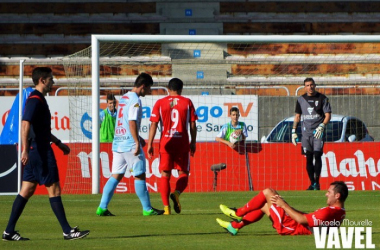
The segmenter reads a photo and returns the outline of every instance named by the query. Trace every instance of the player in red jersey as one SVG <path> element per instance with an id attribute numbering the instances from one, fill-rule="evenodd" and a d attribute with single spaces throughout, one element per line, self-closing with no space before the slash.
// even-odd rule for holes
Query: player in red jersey
<path id="1" fill-rule="evenodd" d="M 233 235 L 237 234 L 239 230 L 245 226 L 258 221 L 266 214 L 271 219 L 273 228 L 275 228 L 280 235 L 308 235 L 313 233 L 312 227 L 339 227 L 345 217 L 344 203 L 348 195 L 348 189 L 345 183 L 340 181 L 332 182 L 325 195 L 327 198 L 327 206 L 308 214 L 299 211 L 290 206 L 274 189 L 268 188 L 262 191 L 244 206 L 235 210 L 224 205 L 220 205 L 220 208 L 224 214 L 235 220 L 231 222 L 224 221 L 218 218 L 217 219 L 218 224 Z"/>
<path id="2" fill-rule="evenodd" d="M 174 204 L 174 209 L 176 213 L 181 213 L 181 206 L 179 200 L 179 195 L 184 191 L 187 186 L 190 167 L 190 161 L 189 152 L 192 157 L 196 150 L 196 121 L 198 118 L 192 101 L 188 98 L 181 96 L 183 86 L 183 82 L 177 78 L 172 78 L 168 84 L 169 96 L 159 99 L 154 105 L 150 120 L 151 124 L 149 135 L 147 151 L 150 160 L 153 155 L 153 149 L 152 145 L 159 122 L 161 127 L 161 134 L 159 148 L 159 157 L 160 161 L 159 166 L 161 174 L 160 185 L 160 191 L 165 211 L 164 215 L 170 215 L 171 211 L 169 203 L 169 195 Z M 174 192 L 170 193 L 170 179 L 172 169 L 177 169 L 179 175 Z M 188 132 L 190 128 L 190 142 Z"/>

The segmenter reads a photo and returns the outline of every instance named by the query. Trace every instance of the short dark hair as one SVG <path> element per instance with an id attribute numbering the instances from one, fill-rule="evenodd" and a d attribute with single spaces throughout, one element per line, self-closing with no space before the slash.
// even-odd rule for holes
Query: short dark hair
<path id="1" fill-rule="evenodd" d="M 342 181 L 335 181 L 330 184 L 331 185 L 335 187 L 333 189 L 335 193 L 339 193 L 340 195 L 340 199 L 338 199 L 342 202 L 344 202 L 348 196 L 348 188 L 346 184 Z"/>
<path id="2" fill-rule="evenodd" d="M 115 95 L 111 93 L 107 94 L 106 101 L 107 99 L 107 103 L 109 100 L 116 101 Z"/>
<path id="3" fill-rule="evenodd" d="M 240 113 L 238 108 L 236 107 L 232 107 L 229 112 L 231 115 L 232 112 L 236 112 Z"/>
<path id="4" fill-rule="evenodd" d="M 182 91 L 183 87 L 183 81 L 178 78 L 173 78 L 169 81 L 168 85 L 168 89 L 170 90 L 177 91 Z"/>
<path id="5" fill-rule="evenodd" d="M 153 80 L 151 76 L 149 74 L 145 73 L 141 73 L 136 79 L 134 85 L 134 87 L 139 87 L 143 85 L 148 86 L 150 85 L 151 87 L 153 84 Z"/>
<path id="6" fill-rule="evenodd" d="M 36 85 L 37 86 L 41 77 L 43 78 L 47 78 L 52 73 L 52 69 L 48 67 L 37 67 L 33 69 L 32 74 L 32 78 L 34 85 Z"/>
<path id="7" fill-rule="evenodd" d="M 311 83 L 315 84 L 315 82 L 313 78 L 306 78 L 304 81 L 304 86 L 306 82 L 313 82 Z"/>

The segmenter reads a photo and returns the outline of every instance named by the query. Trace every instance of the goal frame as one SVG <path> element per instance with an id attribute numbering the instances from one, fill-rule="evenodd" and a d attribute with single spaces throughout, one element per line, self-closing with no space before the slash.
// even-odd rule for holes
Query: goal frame
<path id="1" fill-rule="evenodd" d="M 380 35 L 107 35 L 93 34 L 91 37 L 91 45 L 92 89 L 92 163 L 92 194 L 100 194 L 100 156 L 99 126 L 93 124 L 99 124 L 99 119 L 98 112 L 100 105 L 99 97 L 100 93 L 100 61 L 99 57 L 100 51 L 100 42 L 123 42 L 156 43 L 355 43 L 380 42 Z"/>

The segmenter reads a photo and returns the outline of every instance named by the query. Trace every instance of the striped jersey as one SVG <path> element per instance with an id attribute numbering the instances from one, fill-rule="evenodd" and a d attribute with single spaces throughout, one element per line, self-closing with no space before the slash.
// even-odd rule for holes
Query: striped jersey
<path id="1" fill-rule="evenodd" d="M 131 134 L 129 125 L 129 121 L 134 120 L 137 124 L 137 131 L 139 131 L 141 122 L 142 114 L 142 106 L 141 101 L 138 96 L 135 92 L 128 92 L 121 97 L 119 101 L 119 106 L 118 106 L 114 137 L 112 145 L 112 152 L 127 152 L 132 151 L 136 144 Z"/>

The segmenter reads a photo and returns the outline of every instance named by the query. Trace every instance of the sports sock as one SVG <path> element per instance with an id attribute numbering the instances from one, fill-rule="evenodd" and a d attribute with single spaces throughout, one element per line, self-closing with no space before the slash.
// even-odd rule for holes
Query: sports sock
<path id="1" fill-rule="evenodd" d="M 188 184 L 188 175 L 184 173 L 184 174 L 179 175 L 179 176 L 176 182 L 176 186 L 175 190 L 178 191 L 180 192 L 178 193 L 182 193 L 186 188 Z"/>
<path id="2" fill-rule="evenodd" d="M 103 192 L 101 200 L 99 207 L 103 209 L 107 209 L 109 203 L 113 196 L 115 190 L 119 182 L 119 181 L 112 176 L 108 179 L 108 180 L 106 184 L 103 189 Z"/>
<path id="3" fill-rule="evenodd" d="M 306 160 L 307 166 L 306 165 L 307 172 L 312 186 L 315 182 L 314 173 L 314 163 L 313 165 L 314 154 L 311 152 L 307 151 L 306 154 Z"/>
<path id="4" fill-rule="evenodd" d="M 149 193 L 146 186 L 146 181 L 144 180 L 137 180 L 135 179 L 134 181 L 135 191 L 138 197 L 139 198 L 143 208 L 145 211 L 149 211 L 153 208 L 151 206 Z"/>
<path id="5" fill-rule="evenodd" d="M 315 183 L 319 184 L 319 180 L 322 168 L 322 155 L 323 153 L 318 151 L 316 152 L 314 152 L 315 164 L 314 169 L 315 167 Z"/>
<path id="6" fill-rule="evenodd" d="M 58 197 L 53 197 L 49 198 L 49 199 L 51 206 L 51 207 L 59 222 L 61 226 L 64 233 L 66 234 L 70 233 L 71 229 L 66 217 L 65 212 L 62 201 L 61 196 L 56 196 Z"/>
<path id="7" fill-rule="evenodd" d="M 267 202 L 266 198 L 262 190 L 257 195 L 250 200 L 246 205 L 238 209 L 237 208 L 236 215 L 240 217 L 241 217 L 252 211 L 260 209 L 264 206 Z"/>
<path id="8" fill-rule="evenodd" d="M 160 182 L 160 192 L 162 201 L 164 206 L 169 206 L 169 202 L 170 188 L 170 177 L 162 176 L 161 175 Z"/>
<path id="9" fill-rule="evenodd" d="M 9 221 L 5 231 L 8 233 L 13 233 L 15 228 L 15 226 L 24 209 L 26 204 L 28 201 L 28 199 L 25 199 L 25 198 L 18 194 L 15 199 L 13 204 L 11 213 Z"/>
<path id="10" fill-rule="evenodd" d="M 231 222 L 232 227 L 236 229 L 239 229 L 245 226 L 260 220 L 263 217 L 264 213 L 259 209 L 247 213 L 243 218 L 242 221 L 238 222 L 234 221 Z"/>

